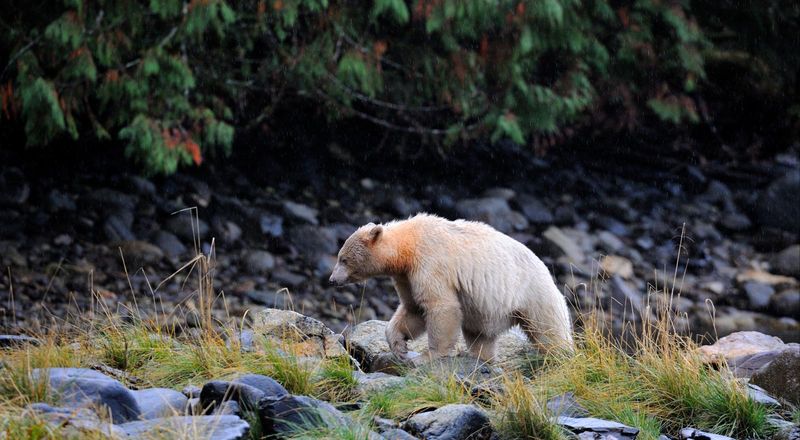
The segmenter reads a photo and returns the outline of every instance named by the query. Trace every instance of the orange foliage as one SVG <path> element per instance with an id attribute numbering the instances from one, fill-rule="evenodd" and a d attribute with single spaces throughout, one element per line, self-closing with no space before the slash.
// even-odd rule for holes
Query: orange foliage
<path id="1" fill-rule="evenodd" d="M 11 81 L 9 80 L 6 84 L 0 87 L 0 95 L 2 102 L 2 110 L 7 119 L 15 119 L 17 112 L 17 104 L 15 99 L 13 86 Z"/>
<path id="2" fill-rule="evenodd" d="M 284 5 L 283 1 L 281 0 L 275 0 L 273 4 L 273 9 L 276 11 L 280 11 L 283 9 Z"/>
<path id="3" fill-rule="evenodd" d="M 191 136 L 182 130 L 173 127 L 169 129 L 163 129 L 161 133 L 165 146 L 169 149 L 182 148 L 190 154 L 194 163 L 197 165 L 201 164 L 203 160 L 199 144 L 197 144 Z"/>

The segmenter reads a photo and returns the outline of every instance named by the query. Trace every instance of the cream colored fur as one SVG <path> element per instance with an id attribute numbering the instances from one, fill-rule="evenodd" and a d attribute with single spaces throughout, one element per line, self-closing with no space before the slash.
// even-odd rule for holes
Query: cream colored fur
<path id="1" fill-rule="evenodd" d="M 533 344 L 543 351 L 572 349 L 571 321 L 566 302 L 542 261 L 523 244 L 483 223 L 460 220 L 452 221 L 431 215 L 420 214 L 409 219 L 385 224 L 363 226 L 348 239 L 339 254 L 339 261 L 331 278 L 332 282 L 350 282 L 380 275 L 392 276 L 401 303 L 387 326 L 386 336 L 392 351 L 403 358 L 407 355 L 407 342 L 427 332 L 430 356 L 452 356 L 460 331 L 472 353 L 487 361 L 493 357 L 496 337 L 518 323 Z"/>

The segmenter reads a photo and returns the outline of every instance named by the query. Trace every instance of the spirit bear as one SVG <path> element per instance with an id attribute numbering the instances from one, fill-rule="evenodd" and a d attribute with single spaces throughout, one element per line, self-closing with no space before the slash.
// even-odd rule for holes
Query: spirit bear
<path id="1" fill-rule="evenodd" d="M 536 347 L 546 352 L 557 350 L 571 351 L 573 347 L 570 318 L 566 302 L 543 262 L 523 244 L 483 223 L 462 220 L 450 221 L 433 215 L 419 214 L 406 220 L 377 225 L 371 223 L 361 227 L 348 238 L 339 252 L 337 263 L 330 278 L 331 283 L 342 285 L 384 275 L 392 278 L 401 303 L 386 328 L 386 337 L 392 352 L 404 359 L 408 356 L 407 342 L 427 332 L 430 357 L 450 356 L 457 342 L 460 330 L 471 353 L 484 360 L 492 360 L 496 338 L 517 323 Z"/>

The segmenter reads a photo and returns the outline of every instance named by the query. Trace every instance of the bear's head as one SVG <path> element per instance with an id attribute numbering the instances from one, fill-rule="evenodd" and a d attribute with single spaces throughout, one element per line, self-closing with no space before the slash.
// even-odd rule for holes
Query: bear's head
<path id="1" fill-rule="evenodd" d="M 338 259 L 329 280 L 332 284 L 341 285 L 359 282 L 384 273 L 384 268 L 377 248 L 384 231 L 383 226 L 370 223 L 357 229 L 345 242 L 338 254 Z"/>

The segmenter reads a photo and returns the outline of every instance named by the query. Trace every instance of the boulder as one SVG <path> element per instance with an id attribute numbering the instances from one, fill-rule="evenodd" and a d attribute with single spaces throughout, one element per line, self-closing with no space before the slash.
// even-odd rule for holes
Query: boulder
<path id="1" fill-rule="evenodd" d="M 247 409 L 257 408 L 258 402 L 266 397 L 280 397 L 289 394 L 287 390 L 276 381 L 268 377 L 254 374 L 248 374 L 237 378 L 230 382 L 224 381 L 211 381 L 205 384 L 200 393 L 200 403 L 203 408 L 215 408 L 227 401 L 234 401 L 238 403 L 240 407 Z"/>
<path id="2" fill-rule="evenodd" d="M 775 289 L 770 285 L 753 281 L 744 282 L 743 288 L 748 300 L 750 307 L 755 310 L 765 310 L 770 303 L 771 298 L 775 293 Z"/>
<path id="3" fill-rule="evenodd" d="M 457 201 L 455 208 L 459 216 L 465 219 L 480 221 L 488 224 L 500 231 L 506 233 L 524 229 L 528 227 L 528 221 L 522 214 L 512 211 L 508 203 L 505 199 L 494 197 L 486 197 L 488 198 L 468 199 Z"/>
<path id="4" fill-rule="evenodd" d="M 530 223 L 539 225 L 552 224 L 554 220 L 551 210 L 538 199 L 533 196 L 526 194 L 521 194 L 516 200 L 519 207 Z"/>
<path id="5" fill-rule="evenodd" d="M 451 404 L 442 407 L 434 411 L 420 413 L 413 416 L 404 424 L 404 429 L 410 433 L 426 440 L 478 440 L 491 438 L 493 432 L 487 415 L 483 410 L 473 405 Z"/>
<path id="6" fill-rule="evenodd" d="M 368 372 L 377 371 L 376 363 L 379 359 L 382 365 L 390 365 L 395 357 L 391 355 L 385 334 L 388 321 L 370 320 L 356 325 L 346 336 L 348 346 L 353 356 L 361 365 L 362 369 Z M 500 336 L 497 341 L 495 359 L 496 363 L 505 363 L 516 362 L 525 355 L 533 352 L 533 348 L 519 328 L 515 327 Z M 409 343 L 409 351 L 419 353 L 424 352 L 427 348 L 427 338 L 423 336 Z M 464 352 L 468 349 L 461 335 L 455 349 L 459 352 Z M 398 358 L 395 362 L 400 362 Z"/>
<path id="7" fill-rule="evenodd" d="M 196 218 L 192 212 L 180 212 L 169 218 L 166 223 L 166 229 L 182 239 L 190 243 L 194 241 L 198 235 L 201 240 L 206 237 L 210 229 L 208 224 L 204 220 Z"/>
<path id="8" fill-rule="evenodd" d="M 562 417 L 557 417 L 557 423 L 582 439 L 587 439 L 630 440 L 634 440 L 638 435 L 639 429 L 615 422 L 601 419 L 586 417 L 582 418 Z"/>
<path id="9" fill-rule="evenodd" d="M 797 203 L 797 196 L 800 192 L 800 170 L 791 170 L 781 177 L 775 180 L 761 193 L 757 203 L 757 219 L 761 225 L 773 227 L 800 235 L 800 203 Z"/>
<path id="10" fill-rule="evenodd" d="M 549 254 L 554 257 L 565 257 L 571 262 L 577 264 L 583 264 L 585 259 L 585 255 L 582 249 L 574 239 L 569 236 L 561 229 L 552 225 L 542 234 Z"/>
<path id="11" fill-rule="evenodd" d="M 345 415 L 328 403 L 306 396 L 287 395 L 278 397 L 268 396 L 260 400 L 258 408 L 263 434 L 268 435 L 287 436 L 298 430 L 312 429 L 316 427 L 325 427 L 334 428 L 348 426 L 350 422 Z"/>
<path id="12" fill-rule="evenodd" d="M 131 391 L 141 411 L 140 419 L 151 419 L 185 414 L 188 403 L 188 398 L 180 392 L 171 389 L 163 388 L 152 388 L 148 389 Z"/>
<path id="13" fill-rule="evenodd" d="M 33 337 L 22 335 L 0 335 L 0 348 L 21 348 L 30 345 L 38 346 L 41 345 L 41 340 Z"/>
<path id="14" fill-rule="evenodd" d="M 262 250 L 251 250 L 245 252 L 242 258 L 244 265 L 250 273 L 257 274 L 262 274 L 272 270 L 275 266 L 275 258 L 270 252 Z"/>
<path id="15" fill-rule="evenodd" d="M 299 225 L 289 228 L 288 239 L 292 246 L 309 262 L 314 262 L 322 255 L 335 255 L 338 251 L 338 242 L 335 230 L 329 227 L 324 227 L 308 225 Z"/>
<path id="16" fill-rule="evenodd" d="M 319 224 L 317 217 L 319 211 L 304 204 L 288 201 L 283 201 L 283 210 L 287 218 L 296 222 L 303 223 L 307 223 L 315 226 Z"/>
<path id="17" fill-rule="evenodd" d="M 800 349 L 786 350 L 779 354 L 767 364 L 753 374 L 751 378 L 751 383 L 761 387 L 773 396 L 784 399 L 796 405 L 800 404 Z"/>
<path id="18" fill-rule="evenodd" d="M 166 231 L 161 230 L 156 232 L 152 239 L 156 245 L 160 248 L 167 257 L 171 258 L 188 257 L 187 253 L 188 251 L 186 246 L 173 234 Z"/>
<path id="19" fill-rule="evenodd" d="M 791 276 L 796 278 L 800 278 L 800 244 L 795 244 L 783 250 L 775 255 L 771 260 L 772 267 L 776 273 Z"/>
<path id="20" fill-rule="evenodd" d="M 353 375 L 357 382 L 356 391 L 360 396 L 367 396 L 400 385 L 405 382 L 405 378 L 380 372 L 365 373 L 358 371 L 354 371 Z"/>
<path id="21" fill-rule="evenodd" d="M 713 344 L 699 347 L 699 351 L 705 362 L 710 363 L 726 362 L 730 366 L 737 377 L 749 377 L 756 371 L 770 362 L 781 353 L 788 350 L 800 350 L 800 345 L 795 343 L 785 344 L 780 338 L 753 331 L 742 331 L 733 333 L 720 339 Z"/>
<path id="22" fill-rule="evenodd" d="M 178 416 L 152 419 L 143 421 L 128 422 L 118 426 L 131 439 L 149 438 L 195 438 L 199 433 L 204 439 L 213 440 L 238 440 L 248 438 L 249 424 L 237 416 L 229 415 L 211 416 Z"/>
<path id="23" fill-rule="evenodd" d="M 49 389 L 58 405 L 69 408 L 100 407 L 107 411 L 114 423 L 120 423 L 139 419 L 142 413 L 137 401 L 131 391 L 124 386 L 120 382 L 94 370 L 79 368 L 52 368 L 48 369 L 34 369 L 31 374 L 35 381 L 45 376 L 49 381 Z"/>
<path id="24" fill-rule="evenodd" d="M 289 350 L 296 356 L 328 357 L 349 356 L 347 352 L 340 342 L 339 337 L 321 322 L 317 320 L 292 311 L 268 308 L 253 314 L 253 331 L 258 335 L 263 335 L 275 342 L 276 346 L 285 350 Z"/>

